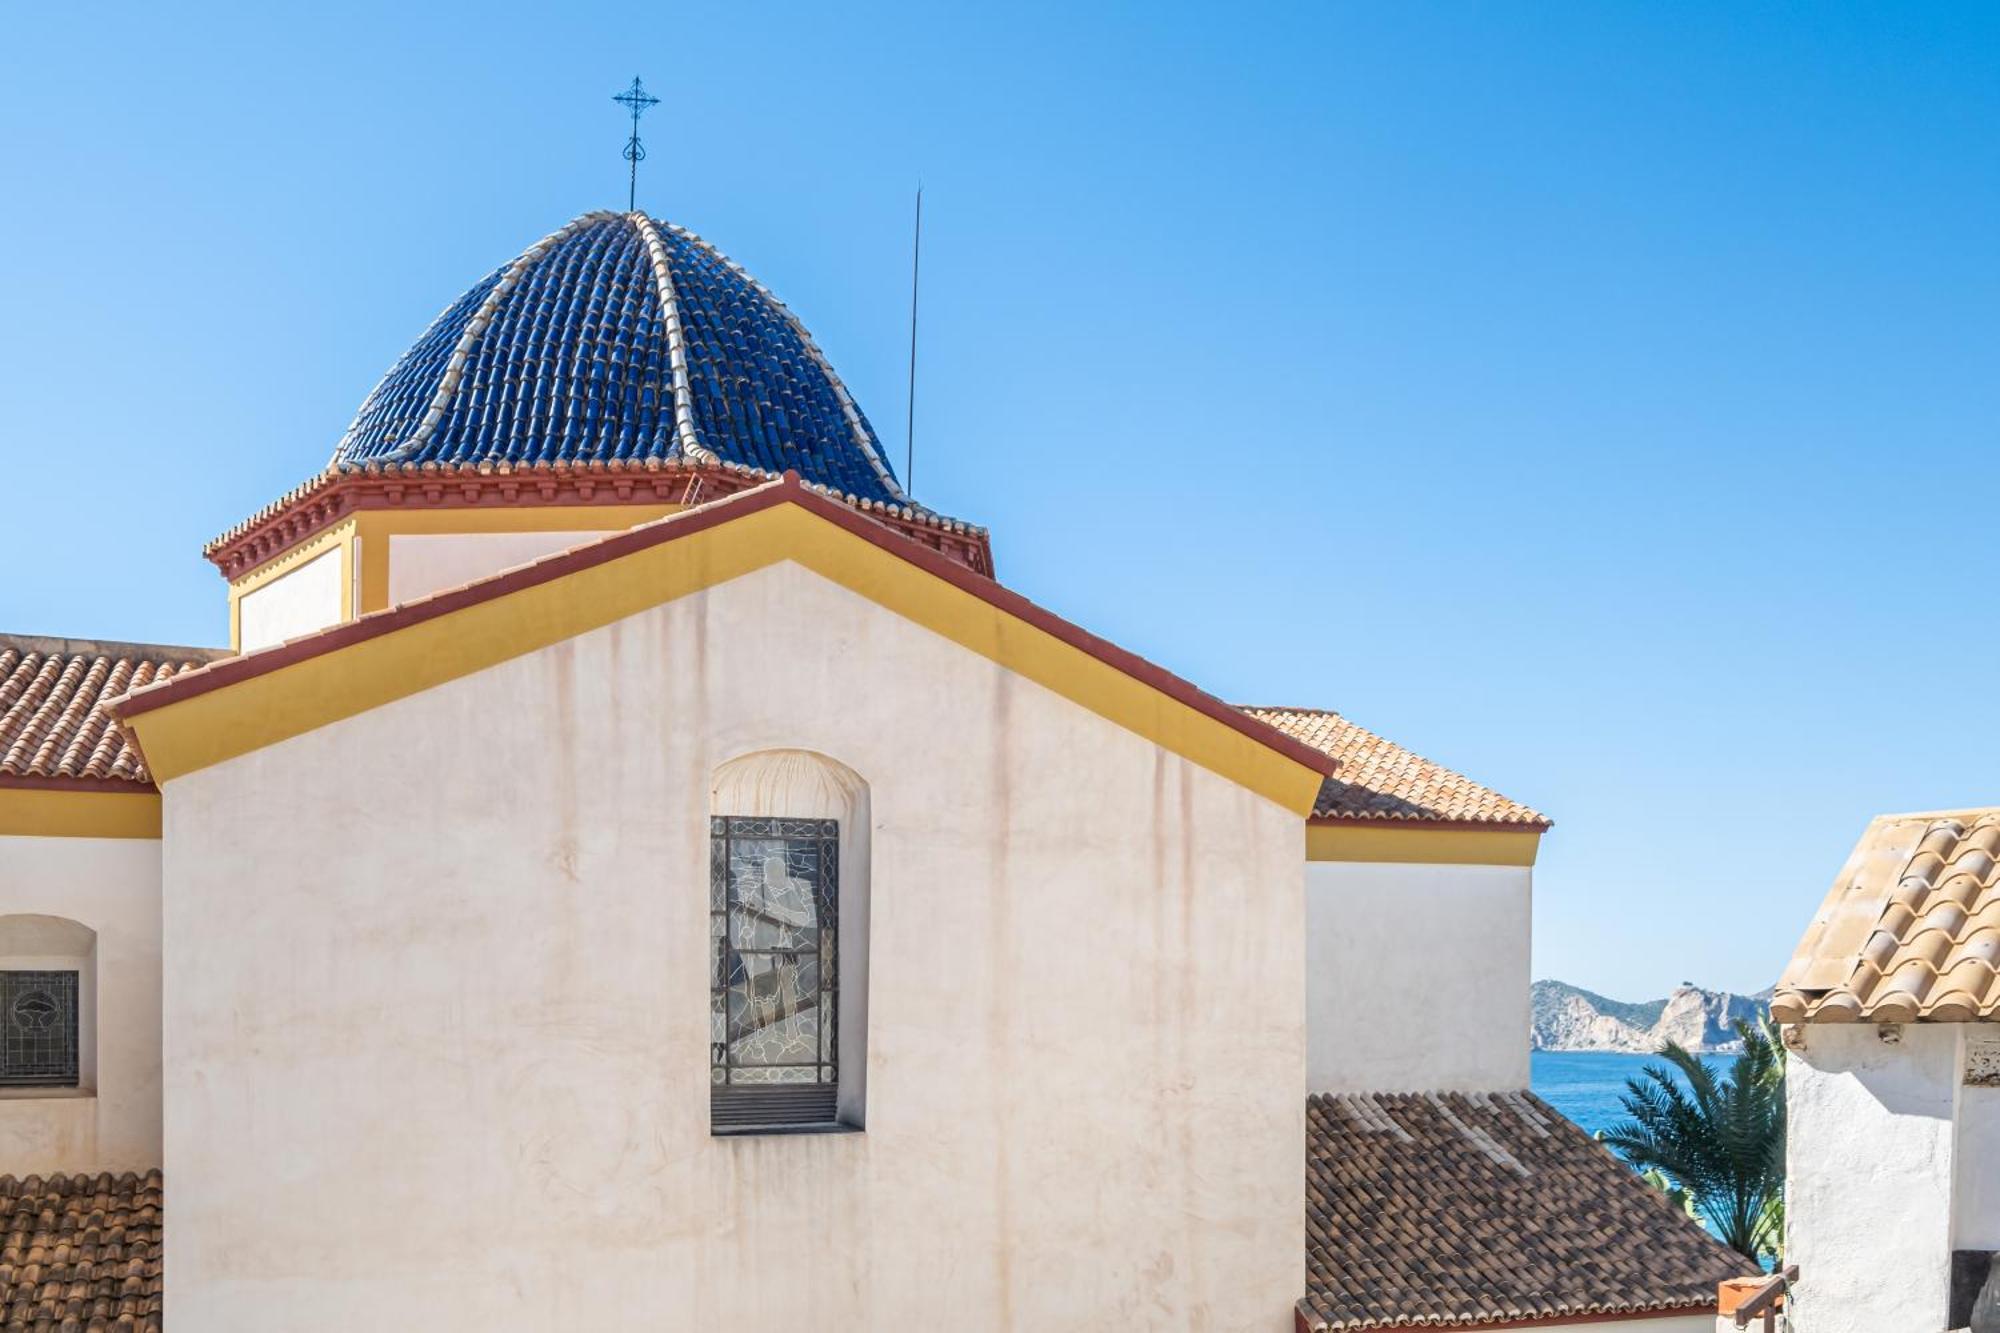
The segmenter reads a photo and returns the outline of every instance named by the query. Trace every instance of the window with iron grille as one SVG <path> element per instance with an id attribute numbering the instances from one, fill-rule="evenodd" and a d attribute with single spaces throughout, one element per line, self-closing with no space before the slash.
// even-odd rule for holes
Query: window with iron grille
<path id="1" fill-rule="evenodd" d="M 75 1086 L 78 1082 L 78 973 L 74 971 L 0 971 L 0 1086 Z"/>
<path id="2" fill-rule="evenodd" d="M 838 820 L 716 816 L 711 822 L 711 1108 L 714 1131 L 832 1125 L 837 1119 L 837 920 Z"/>

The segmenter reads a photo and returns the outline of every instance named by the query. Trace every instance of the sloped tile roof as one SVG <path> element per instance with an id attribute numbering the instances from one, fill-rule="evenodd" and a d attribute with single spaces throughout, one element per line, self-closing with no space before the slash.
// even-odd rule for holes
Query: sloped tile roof
<path id="1" fill-rule="evenodd" d="M 1549 828 L 1552 821 L 1538 812 L 1456 772 L 1413 753 L 1331 711 L 1294 708 L 1247 707 L 1242 711 L 1339 760 L 1339 770 L 1324 783 L 1312 817 L 1317 820 L 1452 822 L 1539 829 Z"/>
<path id="2" fill-rule="evenodd" d="M 1771 1004 L 1772 1017 L 1780 1022 L 2000 1022 L 2000 806 L 1968 810 L 1879 817 L 1872 821 L 1850 855 L 1777 985 Z"/>
<path id="3" fill-rule="evenodd" d="M 0 1177 L 0 1330 L 140 1330 L 156 1333 L 162 1328 L 162 1176 L 157 1169 L 144 1174 Z"/>
<path id="4" fill-rule="evenodd" d="M 107 780 L 146 784 L 150 781 L 138 753 L 101 704 L 126 690 L 169 678 L 172 674 L 227 656 L 227 650 L 0 634 L 0 778 Z"/>
<path id="5" fill-rule="evenodd" d="M 1307 1295 L 1298 1305 L 1303 1325 L 1311 1330 L 1360 1330 L 1409 1326 L 1468 1327 L 1522 1320 L 1715 1309 L 1718 1281 L 1755 1271 L 1748 1261 L 1717 1242 L 1584 1132 L 1529 1092 L 1490 1095 L 1441 1094 L 1319 1095 L 1308 1100 Z"/>

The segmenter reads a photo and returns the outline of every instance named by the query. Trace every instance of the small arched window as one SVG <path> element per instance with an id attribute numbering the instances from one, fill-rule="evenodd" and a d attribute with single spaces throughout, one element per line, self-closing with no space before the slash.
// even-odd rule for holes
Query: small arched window
<path id="1" fill-rule="evenodd" d="M 859 1126 L 860 1080 L 847 1066 L 861 1055 L 866 896 L 865 787 L 851 771 L 808 751 L 760 751 L 719 769 L 711 801 L 709 898 L 711 1121 L 716 1131 Z M 848 919 L 852 903 L 861 919 Z"/>
<path id="2" fill-rule="evenodd" d="M 38 915 L 0 915 L 0 1088 L 75 1088 L 84 1084 L 94 1051 L 90 1039 L 94 982 L 95 932 L 70 919 Z"/>

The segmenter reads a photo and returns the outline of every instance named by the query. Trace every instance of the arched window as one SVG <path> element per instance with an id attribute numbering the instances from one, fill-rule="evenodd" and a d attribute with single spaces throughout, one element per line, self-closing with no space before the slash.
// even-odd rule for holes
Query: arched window
<path id="1" fill-rule="evenodd" d="M 93 1061 L 95 931 L 67 918 L 23 914 L 0 916 L 0 1089 L 71 1088 L 90 1085 Z"/>
<path id="2" fill-rule="evenodd" d="M 718 769 L 711 800 L 709 899 L 711 1120 L 716 1132 L 860 1126 L 860 1046 L 865 1034 L 866 786 L 851 770 L 810 752 L 783 749 L 744 756 Z"/>

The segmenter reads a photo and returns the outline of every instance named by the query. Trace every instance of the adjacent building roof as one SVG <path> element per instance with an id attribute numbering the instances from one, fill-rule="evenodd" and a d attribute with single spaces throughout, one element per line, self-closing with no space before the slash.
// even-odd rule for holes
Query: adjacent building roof
<path id="1" fill-rule="evenodd" d="M 1528 1092 L 1498 1094 L 1316 1095 L 1308 1103 L 1307 1296 L 1299 1303 L 1300 1324 L 1311 1330 L 1361 1330 L 1417 1326 L 1462 1327 L 1652 1312 L 1714 1311 L 1719 1280 L 1755 1271 L 1750 1262 L 1723 1246 L 1570 1121 Z"/>
<path id="2" fill-rule="evenodd" d="M 1850 855 L 1778 983 L 1770 1006 L 1778 1022 L 1941 1022 L 2000 1021 L 2000 806 L 1966 810 L 1882 816 L 1872 821 Z"/>
<path id="3" fill-rule="evenodd" d="M 738 463 L 774 473 L 795 469 L 807 480 L 871 501 L 903 502 L 904 494 L 867 419 L 797 317 L 750 275 L 697 235 L 640 213 L 598 212 L 580 216 L 475 283 L 434 321 L 366 399 L 333 453 L 332 465 L 508 463 L 516 464 L 659 459 Z"/>
<path id="4" fill-rule="evenodd" d="M 163 680 L 178 672 L 225 657 L 228 650 L 162 645 L 0 634 L 0 780 L 119 782 L 145 787 L 150 781 L 140 754 L 100 704 L 128 690 Z"/>
<path id="5" fill-rule="evenodd" d="M 1243 711 L 1338 760 L 1339 770 L 1324 783 L 1311 818 L 1320 821 L 1392 821 L 1473 824 L 1497 828 L 1548 829 L 1551 821 L 1537 811 L 1401 747 L 1331 711 L 1294 708 L 1246 707 Z"/>
<path id="6" fill-rule="evenodd" d="M 145 1174 L 0 1177 L 0 1330 L 140 1330 L 156 1333 L 162 1328 L 162 1176 L 156 1169 Z"/>

